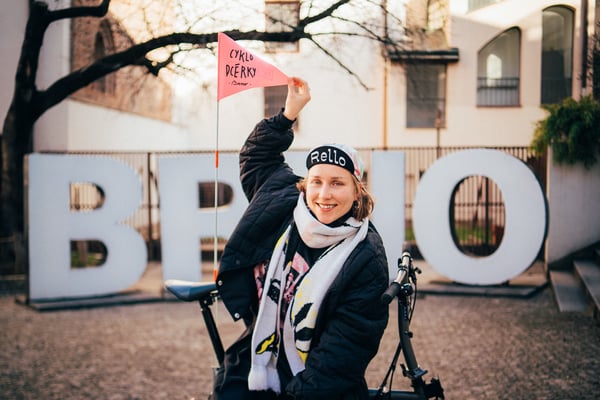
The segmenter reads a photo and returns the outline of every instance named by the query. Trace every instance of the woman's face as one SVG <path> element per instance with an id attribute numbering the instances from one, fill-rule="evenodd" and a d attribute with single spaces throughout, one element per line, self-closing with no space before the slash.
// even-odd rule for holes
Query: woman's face
<path id="1" fill-rule="evenodd" d="M 306 180 L 306 191 L 305 196 L 308 207 L 321 223 L 328 224 L 338 219 L 350 211 L 354 202 L 357 198 L 356 191 L 355 180 L 350 172 L 343 168 L 335 165 L 327 164 L 318 164 L 310 168 Z"/>

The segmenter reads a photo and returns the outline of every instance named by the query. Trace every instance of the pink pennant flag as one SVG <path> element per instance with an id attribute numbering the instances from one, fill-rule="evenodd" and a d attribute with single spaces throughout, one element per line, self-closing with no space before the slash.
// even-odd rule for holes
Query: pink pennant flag
<path id="1" fill-rule="evenodd" d="M 217 101 L 241 91 L 257 87 L 261 87 L 287 85 L 288 77 L 284 74 L 276 67 L 262 60 L 247 50 L 240 46 L 233 40 L 224 33 L 218 32 L 218 86 Z"/>

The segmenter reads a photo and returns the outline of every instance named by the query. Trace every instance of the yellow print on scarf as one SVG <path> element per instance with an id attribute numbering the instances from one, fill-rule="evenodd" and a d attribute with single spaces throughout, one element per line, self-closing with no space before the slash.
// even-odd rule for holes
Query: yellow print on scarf
<path id="1" fill-rule="evenodd" d="M 274 333 L 259 343 L 255 351 L 257 355 L 258 354 L 262 354 L 266 352 L 267 351 L 272 351 L 275 347 L 276 336 L 275 333 Z"/>
<path id="2" fill-rule="evenodd" d="M 312 287 L 312 281 L 311 277 L 307 276 L 305 276 L 302 282 L 298 287 L 294 296 L 296 302 L 299 304 L 303 305 L 308 299 L 306 287 Z"/>
<path id="3" fill-rule="evenodd" d="M 307 355 L 308 357 L 308 352 L 300 351 L 298 348 L 297 351 L 301 359 L 304 364 L 306 363 Z"/>
<path id="4" fill-rule="evenodd" d="M 292 323 L 294 331 L 294 339 L 296 350 L 300 358 L 305 362 L 310 350 L 310 344 L 313 336 L 314 328 L 313 329 L 314 322 L 314 318 L 316 314 L 312 303 L 307 303 L 302 305 L 297 313 L 293 316 Z"/>

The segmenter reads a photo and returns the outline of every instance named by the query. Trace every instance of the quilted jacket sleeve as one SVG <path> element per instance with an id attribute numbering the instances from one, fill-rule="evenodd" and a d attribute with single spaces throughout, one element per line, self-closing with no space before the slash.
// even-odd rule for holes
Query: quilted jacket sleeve
<path id="1" fill-rule="evenodd" d="M 293 140 L 293 132 L 291 128 L 293 121 L 288 120 L 281 112 L 269 119 L 265 119 L 258 123 L 247 139 L 240 151 L 240 179 L 245 194 L 250 202 L 256 193 L 265 182 L 270 178 L 274 177 L 277 170 L 285 169 L 284 173 L 292 175 L 292 171 L 284 162 L 284 158 L 283 154 L 290 146 Z M 277 182 L 278 178 L 273 181 Z"/>

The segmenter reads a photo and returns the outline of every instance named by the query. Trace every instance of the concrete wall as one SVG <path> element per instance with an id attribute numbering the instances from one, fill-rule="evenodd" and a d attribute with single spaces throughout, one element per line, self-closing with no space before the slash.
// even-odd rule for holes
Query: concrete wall
<path id="1" fill-rule="evenodd" d="M 549 227 L 546 250 L 546 263 L 551 264 L 558 261 L 574 252 L 600 241 L 600 162 L 588 170 L 581 165 L 569 166 L 558 166 L 550 161 L 548 174 L 547 193 L 549 208 Z"/>

